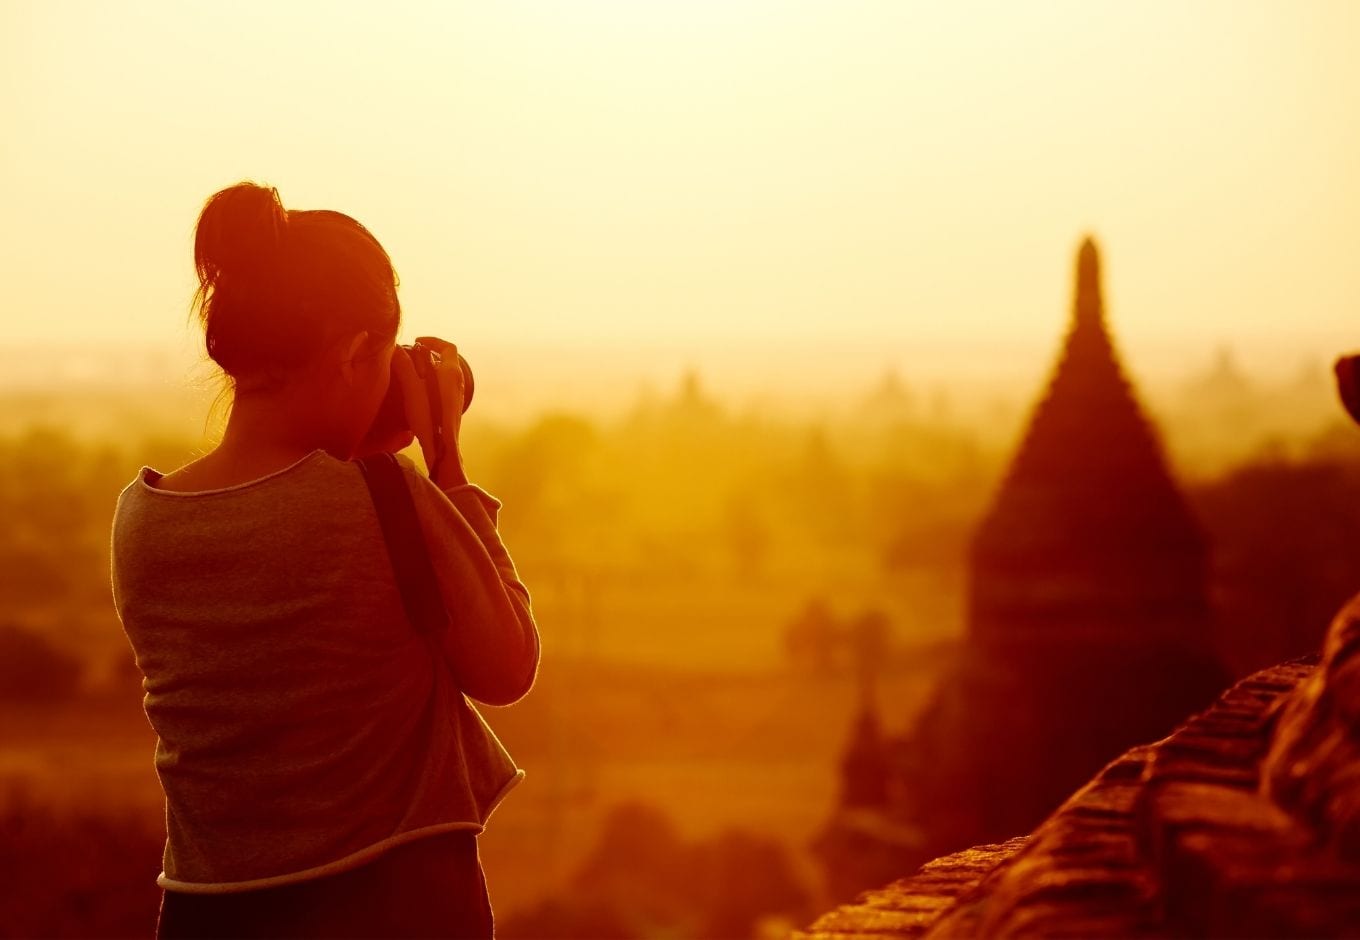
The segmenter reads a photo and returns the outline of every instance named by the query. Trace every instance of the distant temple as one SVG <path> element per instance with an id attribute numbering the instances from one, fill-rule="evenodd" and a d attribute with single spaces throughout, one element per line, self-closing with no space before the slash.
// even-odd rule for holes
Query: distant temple
<path id="1" fill-rule="evenodd" d="M 1079 250 L 1073 319 L 1061 357 L 993 504 L 975 534 L 970 557 L 969 628 L 972 643 L 998 655 L 1070 657 L 1074 646 L 1095 645 L 1102 648 L 1203 647 L 1207 641 L 1207 544 L 1169 472 L 1154 428 L 1143 414 L 1118 360 L 1104 319 L 1097 248 L 1088 238 Z"/>
<path id="2" fill-rule="evenodd" d="M 1088 237 L 1078 251 L 1072 321 L 1054 371 L 1001 486 L 971 541 L 968 577 L 968 636 L 907 741 L 892 741 L 887 791 L 895 796 L 881 817 L 886 843 L 897 845 L 893 870 L 968 845 L 1002 840 L 1031 830 L 1075 787 L 1128 747 L 1162 737 L 1193 712 L 1208 705 L 1230 680 L 1210 649 L 1210 615 L 1207 595 L 1208 545 L 1169 470 L 1155 429 L 1144 414 L 1120 364 L 1104 318 L 1098 249 Z M 845 813 L 839 809 L 818 844 L 831 872 L 841 863 L 831 857 Z M 865 783 L 846 783 L 846 792 L 866 793 Z M 857 741 L 863 738 L 864 718 L 857 721 Z"/>

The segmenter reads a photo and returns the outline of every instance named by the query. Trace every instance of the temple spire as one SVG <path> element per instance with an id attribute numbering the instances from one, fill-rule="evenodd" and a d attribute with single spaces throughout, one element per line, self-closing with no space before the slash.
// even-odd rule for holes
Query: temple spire
<path id="1" fill-rule="evenodd" d="M 1093 237 L 1087 235 L 1081 244 L 1077 258 L 1076 282 L 1074 298 L 1074 326 L 1103 326 L 1103 302 L 1100 279 L 1100 263 L 1098 249 Z"/>
<path id="2" fill-rule="evenodd" d="M 1125 637 L 1140 633 L 1145 642 L 1199 643 L 1206 634 L 1202 622 L 1206 599 L 1202 575 L 1208 546 L 1166 463 L 1157 430 L 1147 418 L 1123 370 L 1103 311 L 1099 254 L 1094 240 L 1087 236 L 1077 251 L 1072 324 L 1054 369 L 988 513 L 976 531 L 970 551 L 969 633 L 1000 648 L 1019 642 L 1037 644 L 1043 636 L 1060 646 L 1074 637 Z"/>

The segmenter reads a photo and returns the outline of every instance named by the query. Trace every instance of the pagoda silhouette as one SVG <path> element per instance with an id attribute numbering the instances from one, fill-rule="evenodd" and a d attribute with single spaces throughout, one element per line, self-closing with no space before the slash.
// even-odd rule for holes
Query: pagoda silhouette
<path id="1" fill-rule="evenodd" d="M 1024 657 L 1056 655 L 1084 644 L 1141 648 L 1157 645 L 1202 647 L 1207 641 L 1207 541 L 1170 474 L 1155 430 L 1144 414 L 1121 367 L 1104 318 L 1097 247 L 1088 237 L 1079 248 L 1072 323 L 1054 373 L 991 507 L 973 537 L 969 561 L 968 623 L 971 643 L 997 654 Z"/>
<path id="2" fill-rule="evenodd" d="M 1212 701 L 1230 679 L 1211 649 L 1207 539 L 1174 480 L 1154 425 L 1145 414 L 1119 360 L 1104 314 L 1098 247 L 1087 237 L 1078 249 L 1072 319 L 1050 379 L 988 510 L 973 535 L 968 556 L 967 635 L 910 735 L 883 743 L 893 802 L 883 813 L 884 830 L 917 834 L 910 851 L 898 850 L 894 875 L 927 859 L 975 844 L 1001 841 L 1028 832 L 1085 780 L 1131 746 L 1157 740 Z M 864 751 L 864 716 L 854 729 L 855 751 Z M 865 783 L 845 781 L 842 792 L 863 792 Z M 825 830 L 821 845 L 837 841 Z"/>

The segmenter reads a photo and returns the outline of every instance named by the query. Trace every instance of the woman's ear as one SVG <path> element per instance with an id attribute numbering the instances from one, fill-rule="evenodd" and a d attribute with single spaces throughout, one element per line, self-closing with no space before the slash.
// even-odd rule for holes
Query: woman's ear
<path id="1" fill-rule="evenodd" d="M 349 342 L 345 357 L 346 361 L 353 360 L 368 341 L 369 333 L 366 329 L 357 333 Z"/>
<path id="2" fill-rule="evenodd" d="M 355 377 L 355 371 L 354 364 L 369 338 L 369 333 L 366 329 L 357 333 L 343 346 L 340 361 L 341 373 L 347 383 L 353 384 Z"/>

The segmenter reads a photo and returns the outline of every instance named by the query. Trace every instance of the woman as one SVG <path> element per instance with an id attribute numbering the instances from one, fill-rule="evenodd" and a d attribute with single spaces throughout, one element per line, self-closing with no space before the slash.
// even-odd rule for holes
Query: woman
<path id="1" fill-rule="evenodd" d="M 360 223 L 338 212 L 285 210 L 273 189 L 242 182 L 208 199 L 196 230 L 197 308 L 209 355 L 225 372 L 233 397 L 221 444 L 202 457 L 165 475 L 145 466 L 119 496 L 111 538 L 114 601 L 144 677 L 145 711 L 158 736 L 155 762 L 166 797 L 167 825 L 158 936 L 491 936 L 492 914 L 475 842 L 491 811 L 523 774 L 466 698 L 503 705 L 523 697 L 535 680 L 540 644 L 528 593 L 495 529 L 499 502 L 467 480 L 457 442 L 464 392 L 456 347 L 424 338 L 443 353 L 436 375 L 442 403 L 443 430 L 432 428 L 430 403 L 406 351 L 395 344 L 400 318 L 394 271 L 385 250 Z M 448 616 L 448 629 L 428 645 L 408 621 L 374 506 L 356 457 L 418 441 L 429 458 L 441 432 L 445 446 L 432 479 L 398 455 Z M 370 432 L 391 380 L 400 382 L 411 432 L 384 442 Z"/>

